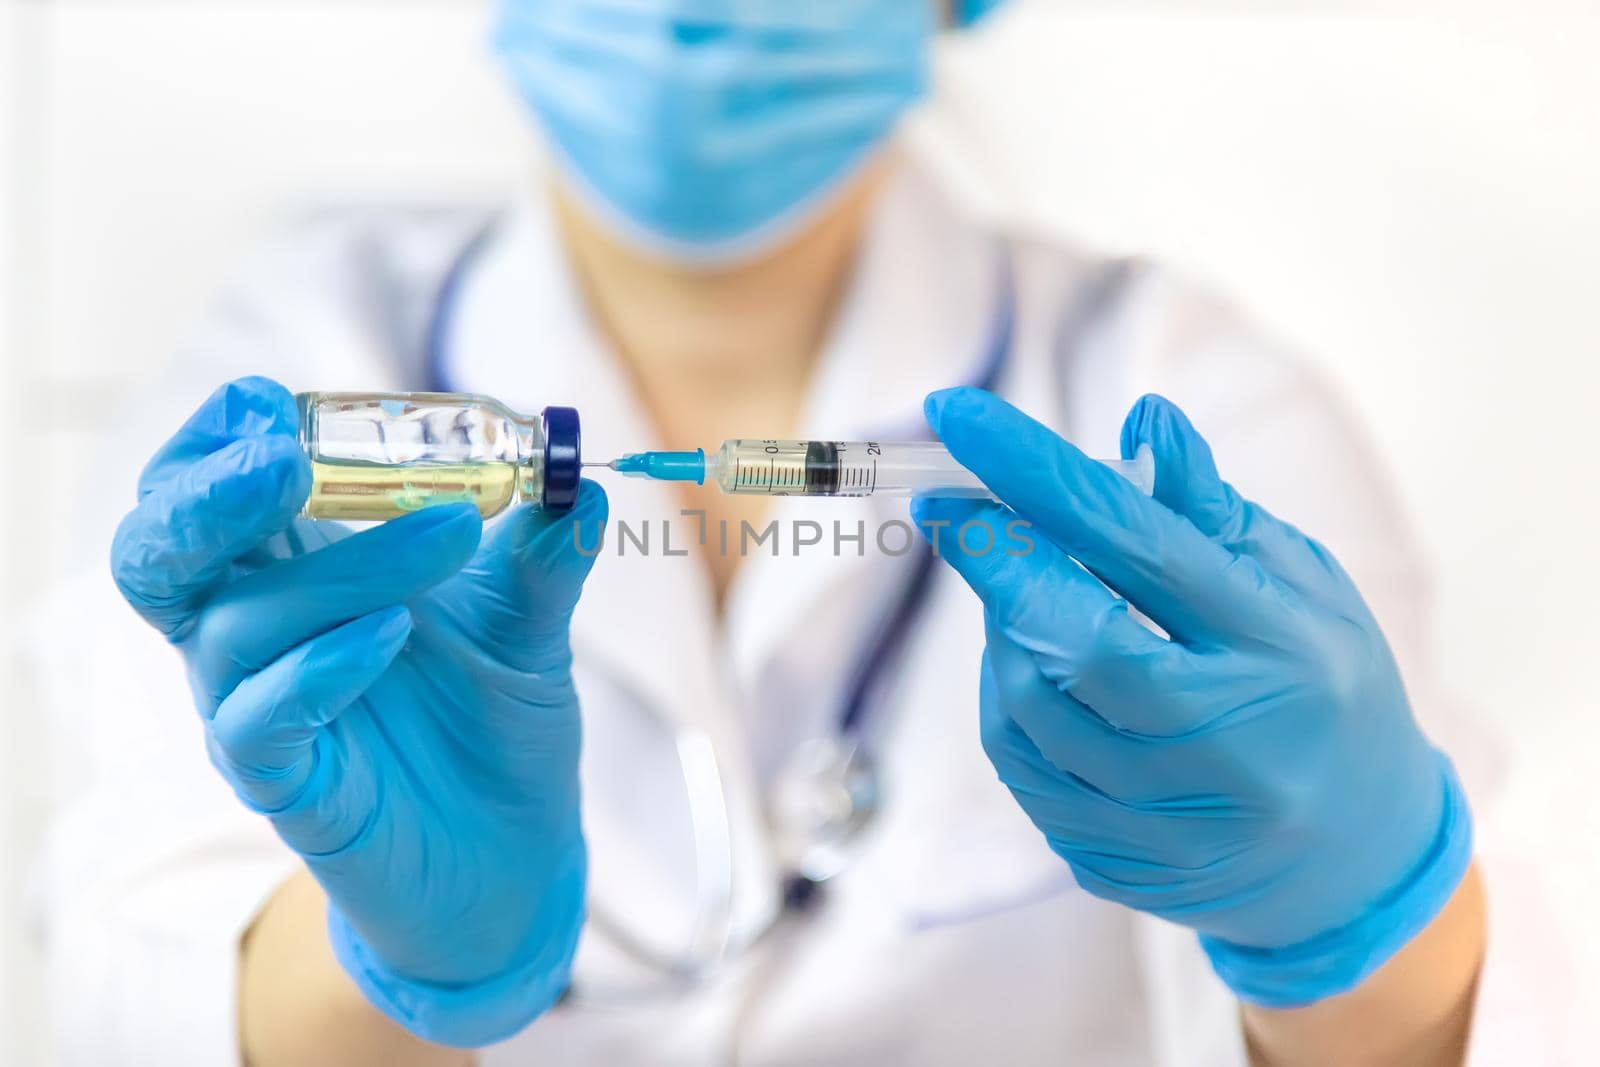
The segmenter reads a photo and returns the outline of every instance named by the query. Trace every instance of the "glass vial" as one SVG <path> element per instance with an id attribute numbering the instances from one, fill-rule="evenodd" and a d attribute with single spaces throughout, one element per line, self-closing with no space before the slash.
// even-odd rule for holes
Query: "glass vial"
<path id="1" fill-rule="evenodd" d="M 481 395 L 436 393 L 313 393 L 298 394 L 300 442 L 312 464 L 313 486 L 303 514 L 310 518 L 366 521 L 391 519 L 432 505 L 471 502 L 486 519 L 521 501 L 549 508 L 570 508 L 576 499 L 581 469 L 579 414 L 572 408 L 547 407 L 537 416 L 519 415 L 495 400 Z"/>

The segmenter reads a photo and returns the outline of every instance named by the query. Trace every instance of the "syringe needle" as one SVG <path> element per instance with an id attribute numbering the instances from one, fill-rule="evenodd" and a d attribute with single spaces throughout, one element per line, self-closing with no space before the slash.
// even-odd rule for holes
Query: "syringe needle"
<path id="1" fill-rule="evenodd" d="M 605 461 L 595 461 L 585 460 L 581 465 L 586 468 L 593 467 L 599 467 L 615 469 L 617 464 L 617 460 Z"/>
<path id="2" fill-rule="evenodd" d="M 706 459 L 704 451 L 698 449 L 692 452 L 648 451 L 625 454 L 619 458 L 603 464 L 596 462 L 591 465 L 604 466 L 625 475 L 649 478 L 664 481 L 691 481 L 702 485 L 705 477 Z"/>

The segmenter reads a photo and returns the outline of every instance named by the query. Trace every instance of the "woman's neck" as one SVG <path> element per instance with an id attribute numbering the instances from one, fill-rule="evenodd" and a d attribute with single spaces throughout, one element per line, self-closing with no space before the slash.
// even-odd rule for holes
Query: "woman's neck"
<path id="1" fill-rule="evenodd" d="M 726 269 L 689 268 L 646 257 L 618 243 L 595 225 L 565 193 L 556 191 L 557 213 L 575 269 L 596 320 L 632 377 L 666 447 L 692 447 L 727 436 L 787 434 L 795 422 L 818 356 L 825 343 L 861 239 L 874 193 L 882 181 L 882 162 L 863 173 L 827 214 L 789 244 L 755 261 Z"/>

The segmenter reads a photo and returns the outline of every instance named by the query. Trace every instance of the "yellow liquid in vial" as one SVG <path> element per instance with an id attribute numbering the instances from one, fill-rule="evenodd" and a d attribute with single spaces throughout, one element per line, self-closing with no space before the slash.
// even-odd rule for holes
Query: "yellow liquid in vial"
<path id="1" fill-rule="evenodd" d="M 465 502 L 474 504 L 485 519 L 505 509 L 516 496 L 517 468 L 510 463 L 426 466 L 385 466 L 312 462 L 313 485 L 304 513 L 311 518 L 359 521 L 379 521 L 394 518 L 433 505 Z"/>

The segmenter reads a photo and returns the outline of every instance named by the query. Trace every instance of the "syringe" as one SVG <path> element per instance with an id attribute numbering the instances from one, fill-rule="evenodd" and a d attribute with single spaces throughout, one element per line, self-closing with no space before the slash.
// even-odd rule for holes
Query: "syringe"
<path id="1" fill-rule="evenodd" d="M 708 478 L 726 493 L 777 496 L 930 496 L 992 498 L 994 494 L 939 443 L 907 442 L 729 439 L 710 455 L 703 451 L 650 451 L 627 454 L 608 463 L 590 462 L 584 466 L 604 466 L 627 475 L 667 481 L 687 481 L 703 484 Z M 1147 446 L 1141 446 L 1134 460 L 1099 460 L 1149 496 L 1154 488 L 1153 458 Z"/>

